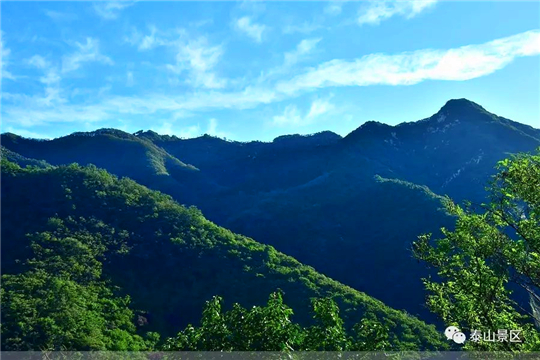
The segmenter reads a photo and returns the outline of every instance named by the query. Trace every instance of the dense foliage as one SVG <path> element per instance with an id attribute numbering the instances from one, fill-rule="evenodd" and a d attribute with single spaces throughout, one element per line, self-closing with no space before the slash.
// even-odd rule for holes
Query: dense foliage
<path id="1" fill-rule="evenodd" d="M 163 346 L 165 350 L 188 351 L 248 351 L 252 350 L 263 351 L 374 351 L 390 348 L 388 338 L 387 328 L 375 320 L 364 319 L 353 327 L 351 334 L 347 333 L 344 323 L 339 314 L 339 310 L 335 302 L 330 299 L 316 299 L 312 302 L 315 324 L 307 328 L 291 321 L 293 310 L 283 303 L 282 295 L 278 292 L 271 294 L 266 306 L 256 306 L 248 310 L 236 303 L 230 311 L 222 312 L 222 298 L 216 297 L 207 302 L 199 327 L 189 326 L 175 337 L 167 339 Z"/>
<path id="2" fill-rule="evenodd" d="M 219 227 L 205 219 L 197 209 L 180 206 L 171 197 L 148 189 L 128 179 L 119 179 L 93 166 L 81 167 L 77 165 L 24 169 L 3 159 L 2 168 L 2 349 L 142 349 L 156 347 L 158 336 L 162 339 L 173 336 L 189 323 L 197 324 L 205 301 L 216 295 L 242 306 L 262 305 L 267 295 L 278 289 L 283 290 L 283 297 L 294 311 L 294 321 L 314 332 L 318 323 L 309 312 L 312 298 L 331 298 L 342 310 L 345 330 L 352 331 L 354 324 L 369 321 L 382 325 L 387 333 L 388 349 L 431 349 L 444 347 L 440 333 L 420 320 L 390 308 L 370 297 L 330 279 L 272 248 Z"/>
<path id="3" fill-rule="evenodd" d="M 27 260 L 24 272 L 17 274 L 6 274 L 2 276 L 1 300 L 2 304 L 2 349 L 12 350 L 144 350 L 150 347 L 155 337 L 145 341 L 136 334 L 136 328 L 133 322 L 134 314 L 128 307 L 129 296 L 117 297 L 102 276 L 102 260 L 107 244 L 115 242 L 113 229 L 107 229 L 103 223 L 91 223 L 88 231 L 71 232 L 59 218 L 51 218 L 48 227 L 56 230 L 37 233 L 31 236 L 31 247 L 35 257 Z"/>
<path id="4" fill-rule="evenodd" d="M 468 341 L 465 348 L 480 350 L 540 350 L 540 316 L 538 309 L 540 298 L 540 152 L 535 155 L 521 154 L 499 162 L 498 172 L 489 188 L 491 201 L 476 211 L 471 204 L 465 209 L 448 200 L 447 209 L 458 218 L 454 231 L 444 230 L 444 237 L 433 241 L 430 235 L 421 236 L 415 244 L 415 253 L 417 257 L 429 263 L 437 269 L 438 278 L 425 280 L 426 287 L 429 291 L 428 304 L 431 310 L 438 314 L 447 325 L 454 325 L 465 331 L 495 332 L 499 329 L 522 330 L 523 343 Z"/>

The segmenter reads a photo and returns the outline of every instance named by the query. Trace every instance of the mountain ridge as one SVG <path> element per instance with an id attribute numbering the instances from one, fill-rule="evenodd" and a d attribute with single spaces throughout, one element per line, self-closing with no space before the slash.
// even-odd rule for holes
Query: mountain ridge
<path id="1" fill-rule="evenodd" d="M 340 137 L 344 139 L 352 134 L 362 128 L 370 128 L 375 125 L 393 129 L 421 122 L 425 122 L 431 120 L 436 116 L 438 122 L 442 122 L 440 115 L 448 116 L 449 115 L 455 116 L 467 114 L 469 112 L 474 111 L 488 115 L 494 115 L 500 120 L 512 126 L 516 126 L 521 129 L 527 129 L 540 137 L 540 127 L 538 128 L 502 117 L 496 115 L 488 111 L 476 102 L 463 98 L 449 99 L 433 116 L 418 120 L 401 122 L 395 125 L 388 124 L 375 120 L 369 120 L 363 123 L 347 134 L 342 136 L 329 130 L 322 130 L 316 133 L 304 134 L 297 133 L 286 135 L 280 135 L 270 141 L 252 140 L 247 141 L 225 140 L 229 143 L 238 143 L 242 144 L 259 143 L 270 144 L 281 138 L 287 138 L 291 137 L 298 138 L 304 138 L 317 137 L 322 135 Z M 130 135 L 151 139 L 149 140 L 163 139 L 183 141 L 197 139 L 210 139 L 210 138 L 223 140 L 222 138 L 208 134 L 204 134 L 193 138 L 182 138 L 175 135 L 160 134 L 152 130 L 141 130 L 131 133 L 122 130 L 111 128 L 101 128 L 86 132 L 76 132 L 51 139 L 43 139 L 21 136 L 11 132 L 5 132 L 0 134 L 7 137 L 14 136 L 19 138 L 35 140 L 48 141 L 55 140 L 73 135 L 111 134 L 123 136 Z"/>
<path id="2" fill-rule="evenodd" d="M 344 138 L 325 132 L 309 136 L 296 135 L 280 137 L 272 142 L 243 142 L 228 141 L 208 135 L 185 140 L 153 132 L 121 133 L 115 136 L 117 130 L 102 130 L 106 135 L 86 136 L 90 139 L 105 137 L 120 144 L 129 143 L 134 138 L 146 147 L 154 146 L 184 164 L 190 164 L 199 171 L 156 175 L 144 166 L 131 166 L 132 176 L 115 171 L 115 161 L 100 166 L 119 176 L 130 176 L 144 185 L 170 195 L 183 204 L 198 206 L 211 221 L 270 245 L 327 274 L 347 285 L 375 295 L 387 304 L 429 318 L 429 314 L 423 305 L 423 290 L 419 278 L 428 274 L 414 264 L 409 252 L 410 245 L 421 232 L 437 232 L 440 227 L 451 225 L 451 219 L 442 213 L 439 196 L 447 195 L 457 201 L 468 200 L 481 203 L 485 198 L 484 187 L 494 172 L 495 164 L 512 153 L 531 151 L 540 146 L 540 130 L 496 116 L 479 105 L 464 99 L 454 99 L 446 103 L 438 112 L 423 120 L 392 126 L 375 122 L 367 122 Z M 56 153 L 70 153 L 69 160 L 86 164 L 93 147 L 89 146 L 81 151 L 76 145 L 58 146 L 52 152 L 37 151 L 40 147 L 61 144 L 66 140 L 34 141 L 21 141 L 26 145 L 12 148 L 13 135 L 2 137 L 2 145 L 26 159 L 35 154 L 45 156 L 44 160 L 54 165 Z M 141 155 L 118 151 L 114 155 L 122 155 L 132 164 L 141 164 Z M 398 301 L 401 286 L 412 288 L 409 302 Z M 380 273 L 374 278 L 358 278 L 353 274 L 370 272 L 374 267 Z M 392 220 L 391 226 L 381 229 L 376 226 L 382 218 Z M 394 284 L 387 289 L 381 284 Z"/>

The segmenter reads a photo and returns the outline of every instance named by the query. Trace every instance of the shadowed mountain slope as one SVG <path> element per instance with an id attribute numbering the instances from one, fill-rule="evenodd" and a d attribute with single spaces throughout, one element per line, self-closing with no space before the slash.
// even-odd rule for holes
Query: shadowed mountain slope
<path id="1" fill-rule="evenodd" d="M 391 306 L 404 309 L 428 319 L 420 277 L 429 274 L 412 259 L 409 247 L 419 234 L 438 231 L 441 226 L 449 226 L 453 222 L 441 209 L 441 195 L 448 195 L 458 201 L 466 199 L 476 202 L 484 201 L 484 186 L 494 172 L 494 165 L 511 153 L 531 151 L 540 145 L 540 130 L 500 117 L 465 99 L 449 100 L 436 114 L 423 120 L 391 126 L 373 121 L 367 122 L 343 138 L 329 131 L 306 136 L 292 135 L 278 137 L 272 142 L 236 142 L 207 136 L 187 140 L 143 130 L 132 135 L 116 130 L 77 134 L 45 142 L 20 138 L 13 135 L 2 135 L 2 145 L 26 158 L 35 158 L 54 164 L 77 162 L 82 164 L 93 163 L 117 175 L 132 177 L 145 185 L 172 195 L 178 201 L 199 207 L 211 221 L 275 247 L 279 250 L 350 286 L 375 296 Z M 406 300 L 399 296 L 408 288 Z M 370 277 L 357 275 L 374 272 Z M 84 139 L 85 146 L 79 146 L 80 139 Z"/>
<path id="2" fill-rule="evenodd" d="M 3 159 L 1 192 L 3 208 L 10 211 L 2 211 L 2 271 L 4 275 L 23 273 L 34 277 L 40 273 L 27 272 L 36 259 L 25 264 L 27 258 L 49 256 L 47 266 L 69 267 L 66 274 L 83 287 L 94 286 L 86 283 L 87 275 L 79 278 L 74 274 L 87 271 L 89 264 L 97 264 L 102 271 L 101 282 L 107 285 L 116 296 L 131 296 L 130 308 L 139 314 L 139 332 L 156 331 L 165 336 L 173 335 L 188 323 L 196 321 L 205 301 L 214 295 L 224 296 L 228 303 L 238 302 L 246 306 L 264 303 L 269 293 L 279 288 L 283 289 L 285 298 L 295 311 L 295 318 L 306 324 L 311 321 L 308 313 L 310 297 L 333 296 L 340 305 L 345 318 L 349 323 L 356 322 L 362 317 L 377 318 L 390 327 L 391 342 L 395 348 L 407 349 L 444 347 L 441 336 L 434 328 L 413 317 L 387 307 L 383 303 L 327 277 L 268 246 L 241 235 L 237 235 L 206 220 L 198 210 L 181 206 L 168 196 L 148 189 L 128 179 L 119 179 L 96 167 L 62 166 L 43 169 L 24 169 Z M 12 300 L 2 307 L 2 318 L 9 319 L 13 311 L 20 311 Z M 74 255 L 84 255 L 86 265 L 62 264 Z M 3 339 L 14 339 L 12 334 L 3 332 Z M 60 323 L 56 326 L 72 326 Z M 70 317 L 79 315 L 70 313 Z"/>

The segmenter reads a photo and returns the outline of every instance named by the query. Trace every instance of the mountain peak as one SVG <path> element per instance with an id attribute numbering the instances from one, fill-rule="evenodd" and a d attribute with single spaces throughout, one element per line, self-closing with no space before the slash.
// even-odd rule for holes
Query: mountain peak
<path id="1" fill-rule="evenodd" d="M 91 137 L 101 135 L 111 135 L 120 138 L 128 138 L 132 137 L 132 135 L 124 131 L 118 129 L 110 128 L 101 128 L 96 130 L 87 132 L 75 132 L 71 134 L 64 137 L 65 138 L 78 136 L 82 136 Z"/>
<path id="2" fill-rule="evenodd" d="M 386 136 L 390 133 L 393 126 L 383 123 L 377 121 L 369 120 L 353 131 L 346 136 L 345 137 L 346 141 L 350 141 L 354 140 L 372 138 L 378 138 Z"/>
<path id="3" fill-rule="evenodd" d="M 452 99 L 446 102 L 446 104 L 440 109 L 439 113 L 443 113 L 447 115 L 455 113 L 478 112 L 488 113 L 483 107 L 478 104 L 474 102 L 464 98 L 458 99 Z"/>

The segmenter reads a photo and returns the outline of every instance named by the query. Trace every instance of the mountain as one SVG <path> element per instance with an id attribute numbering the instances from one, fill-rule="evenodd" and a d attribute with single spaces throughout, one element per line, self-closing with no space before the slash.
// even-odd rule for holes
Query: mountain
<path id="1" fill-rule="evenodd" d="M 34 166 L 44 168 L 52 166 L 45 161 L 33 159 L 22 156 L 1 146 L 0 147 L 0 153 L 3 158 L 11 162 L 16 163 L 23 167 L 30 166 Z"/>
<path id="2" fill-rule="evenodd" d="M 156 332 L 162 336 L 172 336 L 189 323 L 196 323 L 204 302 L 214 295 L 223 296 L 229 303 L 236 302 L 248 306 L 265 303 L 268 294 L 279 288 L 283 290 L 285 299 L 295 311 L 294 317 L 306 325 L 311 321 L 308 313 L 310 297 L 332 296 L 338 303 L 349 325 L 363 318 L 377 319 L 390 329 L 390 341 L 394 349 L 433 349 L 446 347 L 439 332 L 416 318 L 391 308 L 363 293 L 341 284 L 273 248 L 220 227 L 205 219 L 197 209 L 183 207 L 167 195 L 148 189 L 127 178 L 119 179 L 93 166 L 83 167 L 76 165 L 24 169 L 3 158 L 1 192 L 3 209 L 2 216 L 2 350 L 36 349 L 37 344 L 52 347 L 62 343 L 81 350 L 110 349 L 145 349 L 145 342 L 156 337 L 147 332 Z"/>
<path id="3" fill-rule="evenodd" d="M 13 135 L 2 135 L 2 146 L 25 157 L 42 160 L 54 165 L 73 162 L 93 163 L 117 175 L 128 176 L 147 186 L 169 194 L 182 203 L 197 206 L 211 221 L 270 245 L 327 275 L 345 284 L 374 296 L 393 307 L 406 310 L 425 319 L 434 320 L 424 305 L 424 292 L 420 278 L 430 274 L 411 257 L 410 246 L 419 234 L 429 232 L 436 234 L 441 226 L 452 226 L 453 220 L 442 209 L 442 195 L 448 195 L 458 201 L 468 199 L 476 203 L 485 200 L 484 186 L 494 172 L 494 165 L 511 153 L 528 152 L 540 146 L 540 130 L 492 114 L 477 104 L 465 99 L 449 100 L 436 114 L 423 120 L 391 126 L 373 121 L 367 122 L 343 138 L 331 131 L 306 136 L 294 135 L 279 137 L 272 142 L 235 142 L 207 136 L 187 140 L 146 131 L 130 134 L 106 129 L 101 141 L 118 145 L 96 153 L 96 136 L 86 136 L 87 146 L 81 147 L 70 136 L 49 141 L 40 141 L 17 138 L 23 146 L 14 144 Z M 162 177 L 169 180 L 166 184 L 156 181 L 156 171 L 145 165 L 153 158 L 173 158 L 185 165 L 177 174 L 170 170 Z M 129 172 L 118 168 L 118 155 L 129 161 Z M 145 150 L 133 151 L 127 143 Z M 148 151 L 156 155 L 148 158 Z"/>
<path id="4" fill-rule="evenodd" d="M 24 157 L 42 160 L 52 165 L 76 163 L 83 165 L 91 164 L 106 169 L 119 176 L 125 176 L 165 192 L 172 193 L 180 200 L 186 202 L 194 201 L 191 196 L 198 185 L 212 187 L 194 166 L 184 163 L 150 141 L 115 129 L 102 129 L 91 132 L 79 132 L 60 138 L 49 141 L 27 139 L 10 133 L 2 134 L 1 141 L 3 147 Z"/>
<path id="5" fill-rule="evenodd" d="M 394 127 L 380 124 L 367 123 L 344 138 L 350 150 L 378 159 L 398 173 L 398 177 L 412 182 L 429 186 L 435 192 L 452 196 L 456 200 L 468 199 L 480 201 L 483 197 L 483 189 L 495 163 L 511 153 L 532 151 L 540 145 L 540 130 L 495 115 L 487 111 L 479 105 L 465 99 L 449 100 L 438 112 L 429 118 L 416 122 L 400 124 Z"/>

